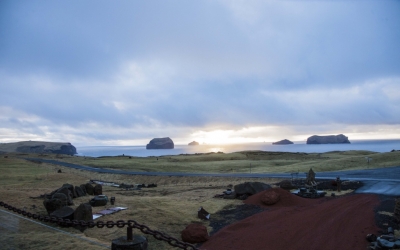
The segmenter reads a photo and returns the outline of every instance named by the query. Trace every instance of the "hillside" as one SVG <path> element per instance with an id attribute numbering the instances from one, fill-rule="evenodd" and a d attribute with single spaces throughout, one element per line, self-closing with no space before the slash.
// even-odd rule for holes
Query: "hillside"
<path id="1" fill-rule="evenodd" d="M 23 153 L 48 153 L 61 154 L 72 155 L 77 154 L 76 148 L 72 144 L 68 142 L 62 143 L 64 142 L 53 142 L 33 141 L 20 141 L 22 142 L 8 143 L 4 143 L 0 144 L 0 152 L 4 152 L 6 153 L 10 152 Z"/>

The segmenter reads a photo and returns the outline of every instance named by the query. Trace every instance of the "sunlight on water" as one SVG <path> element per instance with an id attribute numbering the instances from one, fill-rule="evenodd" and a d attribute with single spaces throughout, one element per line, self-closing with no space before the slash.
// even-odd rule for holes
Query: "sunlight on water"
<path id="1" fill-rule="evenodd" d="M 254 150 L 282 152 L 294 152 L 317 153 L 322 153 L 332 151 L 363 150 L 378 152 L 389 152 L 392 150 L 400 150 L 400 140 L 364 140 L 354 141 L 349 144 L 331 144 L 309 145 L 304 142 L 296 142 L 290 145 L 273 145 L 270 143 L 249 143 L 225 145 L 199 145 L 195 146 L 181 145 L 175 145 L 175 149 L 157 149 L 147 150 L 145 146 L 96 146 L 78 147 L 77 150 L 79 156 L 90 156 L 94 157 L 105 156 L 116 156 L 121 155 L 142 157 L 153 156 L 173 155 L 218 152 L 229 153 L 234 152 Z"/>
<path id="2" fill-rule="evenodd" d="M 212 147 L 214 148 L 209 148 L 209 152 L 213 152 L 217 153 L 218 152 L 223 152 L 223 149 L 225 148 L 219 147 Z"/>

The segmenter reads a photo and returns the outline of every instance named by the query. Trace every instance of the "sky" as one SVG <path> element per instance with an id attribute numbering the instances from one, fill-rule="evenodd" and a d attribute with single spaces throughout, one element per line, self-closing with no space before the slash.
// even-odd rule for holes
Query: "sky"
<path id="1" fill-rule="evenodd" d="M 31 140 L 69 142 L 77 146 L 112 145 L 146 145 L 152 138 L 169 137 L 177 144 L 186 144 L 193 141 L 210 144 L 276 141 L 284 139 L 303 141 L 313 135 L 345 134 L 351 139 L 400 139 L 400 0 L 305 0 L 301 1 L 217 0 L 189 1 L 180 0 L 118 1 L 87 0 L 83 1 L 40 0 L 36 1 L 1 0 L 0 5 L 0 143 Z"/>

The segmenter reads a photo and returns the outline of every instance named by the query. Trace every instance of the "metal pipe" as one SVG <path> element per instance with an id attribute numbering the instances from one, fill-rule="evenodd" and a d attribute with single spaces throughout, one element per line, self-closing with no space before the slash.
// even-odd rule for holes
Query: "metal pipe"
<path id="1" fill-rule="evenodd" d="M 127 241 L 132 241 L 133 239 L 133 235 L 132 230 L 133 228 L 128 226 L 127 229 Z"/>

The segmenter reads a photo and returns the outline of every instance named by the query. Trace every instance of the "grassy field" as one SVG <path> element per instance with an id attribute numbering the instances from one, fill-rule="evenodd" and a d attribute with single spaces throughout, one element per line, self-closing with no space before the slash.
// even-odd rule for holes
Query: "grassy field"
<path id="1" fill-rule="evenodd" d="M 223 208 L 241 204 L 240 200 L 231 200 L 212 198 L 216 194 L 221 194 L 228 186 L 254 180 L 255 179 L 200 177 L 167 177 L 145 176 L 132 176 L 92 173 L 46 164 L 39 164 L 19 159 L 20 155 L 12 155 L 8 154 L 8 158 L 0 157 L 0 171 L 7 174 L 7 178 L 0 179 L 0 200 L 18 208 L 23 208 L 33 213 L 48 215 L 43 205 L 43 199 L 31 199 L 52 191 L 60 187 L 65 183 L 76 185 L 87 183 L 91 179 L 107 180 L 122 183 L 134 184 L 145 183 L 156 183 L 159 187 L 146 189 L 129 191 L 107 186 L 103 186 L 103 193 L 110 197 L 116 197 L 116 206 L 128 207 L 129 209 L 101 218 L 105 221 L 112 220 L 135 220 L 139 223 L 147 225 L 153 230 L 157 230 L 180 239 L 180 232 L 189 224 L 195 222 L 203 224 L 211 230 L 207 221 L 202 221 L 197 218 L 197 210 L 201 205 L 212 214 L 223 209 Z M 65 249 L 76 249 L 77 244 L 82 241 L 81 247 L 88 249 L 103 249 L 101 247 L 73 237 L 63 235 L 58 232 L 54 232 L 54 238 L 49 238 L 49 229 L 30 223 L 20 222 L 19 230 L 15 232 L 0 227 L 1 242 L 7 242 L 6 249 L 54 249 L 55 239 L 63 237 L 69 239 L 56 244 Z M 78 230 L 70 228 L 58 228 L 68 233 L 110 246 L 112 240 L 126 235 L 126 228 L 98 229 L 100 228 L 87 229 L 83 233 Z M 150 246 L 149 249 L 176 249 L 163 242 L 155 240 L 152 236 L 148 236 Z M 93 196 L 85 196 L 74 199 L 73 209 L 83 203 L 87 203 Z M 266 183 L 273 183 L 276 179 L 259 179 Z M 105 207 L 93 207 L 93 213 L 105 209 Z M 133 233 L 143 234 L 137 231 Z M 30 232 L 27 237 L 26 231 Z M 112 206 L 108 204 L 106 208 Z"/>
<path id="2" fill-rule="evenodd" d="M 248 172 L 251 163 L 253 173 L 282 172 L 306 172 L 312 167 L 316 173 L 323 171 L 384 167 L 400 165 L 400 152 L 378 153 L 363 151 L 333 152 L 321 154 L 287 153 L 274 152 L 251 151 L 228 154 L 218 153 L 195 155 L 166 156 L 141 158 L 133 157 L 108 157 L 94 158 L 58 155 L 16 154 L 0 155 L 0 200 L 16 207 L 23 208 L 31 212 L 46 215 L 42 199 L 33 198 L 52 191 L 67 183 L 77 186 L 86 183 L 91 179 L 95 179 L 129 184 L 156 183 L 156 188 L 128 191 L 113 187 L 103 186 L 103 194 L 116 197 L 116 206 L 128 207 L 129 209 L 100 218 L 104 220 L 133 220 L 180 239 L 180 232 L 189 224 L 195 222 L 206 225 L 210 233 L 209 222 L 197 219 L 197 210 L 201 205 L 212 215 L 222 209 L 242 204 L 241 200 L 213 199 L 214 194 L 220 194 L 230 185 L 234 185 L 248 181 L 259 181 L 272 184 L 280 181 L 276 179 L 257 179 L 206 177 L 184 177 L 132 176 L 94 173 L 46 164 L 39 164 L 21 159 L 21 157 L 35 157 L 48 158 L 95 167 L 139 171 L 188 172 L 211 173 Z M 83 240 L 82 238 L 110 246 L 113 239 L 126 235 L 126 228 L 99 229 L 99 228 L 88 229 L 83 232 L 70 228 L 57 228 L 80 238 L 65 235 L 32 223 L 20 222 L 17 231 L 0 227 L 1 242 L 5 242 L 6 249 L 54 249 L 54 244 L 63 249 L 74 249 L 83 247 L 87 249 L 102 249 L 102 247 Z M 176 249 L 163 242 L 158 241 L 149 235 L 149 249 Z M 89 201 L 91 196 L 75 198 L 73 208 Z M 93 212 L 103 210 L 105 207 L 94 207 Z M 365 157 L 374 159 L 368 166 Z M 22 248 L 17 246 L 20 242 L 24 244 Z"/>
<path id="3" fill-rule="evenodd" d="M 277 152 L 255 151 L 243 151 L 245 152 L 227 153 L 229 154 L 220 153 L 151 157 L 131 157 L 127 156 L 109 157 L 84 157 L 68 156 L 58 157 L 57 160 L 89 166 L 101 168 L 149 172 L 179 172 L 202 173 L 249 173 L 251 168 L 251 173 L 277 173 L 300 172 L 307 172 L 311 168 L 317 172 L 372 168 L 376 168 L 400 165 L 400 151 L 384 153 L 379 153 L 368 151 L 337 151 L 318 154 L 316 153 L 299 153 Z M 368 164 L 365 157 L 372 158 L 372 161 Z M 54 156 L 48 155 L 47 158 L 54 158 Z"/>

